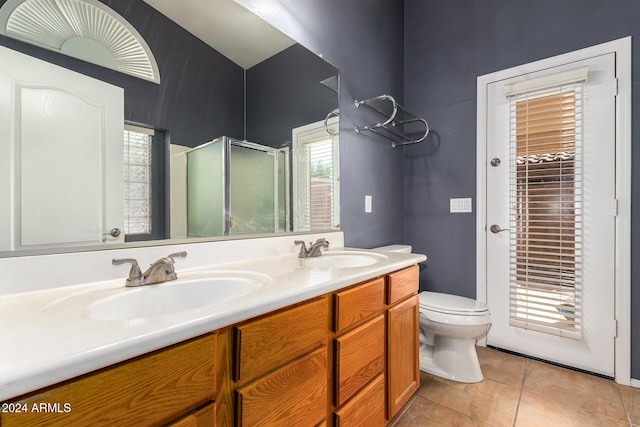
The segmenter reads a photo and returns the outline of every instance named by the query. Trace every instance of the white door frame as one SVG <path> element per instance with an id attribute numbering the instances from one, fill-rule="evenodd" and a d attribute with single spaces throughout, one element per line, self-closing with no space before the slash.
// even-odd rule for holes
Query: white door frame
<path id="1" fill-rule="evenodd" d="M 617 336 L 615 340 L 615 382 L 640 387 L 640 380 L 631 380 L 631 347 L 630 301 L 631 291 L 631 180 L 631 97 L 632 93 L 631 78 L 632 67 L 631 58 L 631 36 L 624 38 L 485 75 L 477 77 L 477 128 L 476 247 L 476 299 L 487 302 L 486 202 L 487 190 L 486 185 L 487 111 L 487 87 L 490 83 L 584 59 L 613 52 L 616 56 L 616 74 L 618 85 L 618 93 L 615 103 L 616 109 L 615 140 L 616 152 L 616 196 L 618 203 L 618 213 L 615 224 L 615 316 L 617 320 Z"/>

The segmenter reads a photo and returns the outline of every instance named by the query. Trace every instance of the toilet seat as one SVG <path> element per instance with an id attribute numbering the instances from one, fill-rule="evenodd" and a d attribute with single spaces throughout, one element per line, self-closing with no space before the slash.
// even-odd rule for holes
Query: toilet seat
<path id="1" fill-rule="evenodd" d="M 484 316 L 488 314 L 489 310 L 487 305 L 479 301 L 460 296 L 440 293 L 427 291 L 419 292 L 420 306 L 421 309 L 444 314 L 467 316 Z"/>

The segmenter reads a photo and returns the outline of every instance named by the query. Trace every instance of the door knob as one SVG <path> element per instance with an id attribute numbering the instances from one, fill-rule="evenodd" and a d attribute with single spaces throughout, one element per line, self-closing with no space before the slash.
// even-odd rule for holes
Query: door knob
<path id="1" fill-rule="evenodd" d="M 502 229 L 499 225 L 495 224 L 494 224 L 490 226 L 490 231 L 495 234 L 505 231 L 509 231 L 509 229 Z"/>
<path id="2" fill-rule="evenodd" d="M 104 235 L 108 235 L 115 238 L 115 237 L 119 237 L 121 233 L 121 229 L 117 228 L 113 228 L 107 233 L 102 234 Z"/>
<path id="3" fill-rule="evenodd" d="M 490 163 L 492 167 L 497 167 L 501 164 L 501 160 L 498 158 L 493 158 Z"/>

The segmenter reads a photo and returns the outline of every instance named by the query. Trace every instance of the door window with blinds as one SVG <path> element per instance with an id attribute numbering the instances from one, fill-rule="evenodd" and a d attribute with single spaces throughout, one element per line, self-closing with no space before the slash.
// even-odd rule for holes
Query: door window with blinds
<path id="1" fill-rule="evenodd" d="M 520 87 L 505 87 L 510 100 L 510 202 L 511 208 L 510 229 L 510 325 L 580 339 L 582 330 L 581 306 L 582 190 L 581 144 L 582 140 L 582 88 L 589 68 L 581 69 L 546 77 L 541 81 L 523 81 Z"/>
<path id="2" fill-rule="evenodd" d="M 128 125 L 125 125 L 124 136 L 124 228 L 125 234 L 150 234 L 152 230 L 151 207 L 151 180 L 152 138 L 155 132 L 151 129 Z"/>
<path id="3" fill-rule="evenodd" d="M 295 205 L 294 230 L 299 231 L 329 230 L 339 228 L 339 179 L 337 118 L 329 119 L 326 127 L 324 121 L 293 129 L 293 179 Z"/>

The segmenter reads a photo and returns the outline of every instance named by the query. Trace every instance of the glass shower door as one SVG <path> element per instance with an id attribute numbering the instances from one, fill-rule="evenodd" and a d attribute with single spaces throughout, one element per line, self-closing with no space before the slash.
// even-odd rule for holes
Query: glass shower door
<path id="1" fill-rule="evenodd" d="M 224 194 L 224 181 L 223 158 L 224 138 L 219 138 L 187 153 L 187 217 L 188 237 L 204 237 L 223 236 L 225 229 L 224 207 L 225 203 Z"/>
<path id="2" fill-rule="evenodd" d="M 229 234 L 233 235 L 244 234 L 256 234 L 279 231 L 278 211 L 278 180 L 278 154 L 277 150 L 256 144 L 231 140 L 229 152 Z"/>

